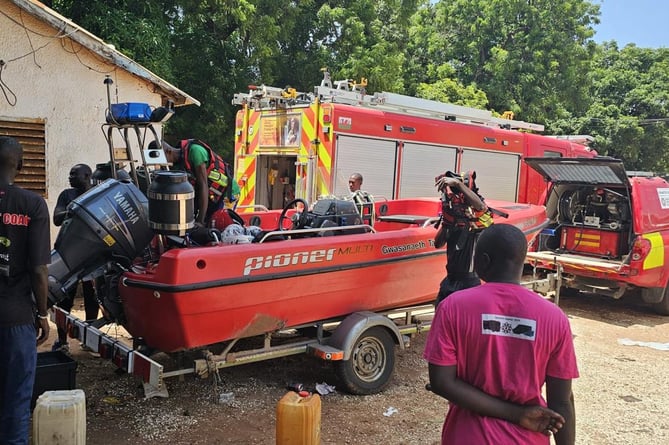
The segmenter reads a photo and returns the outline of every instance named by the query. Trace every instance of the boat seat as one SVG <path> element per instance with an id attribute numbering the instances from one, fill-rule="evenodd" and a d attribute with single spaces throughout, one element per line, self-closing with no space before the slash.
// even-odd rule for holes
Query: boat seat
<path id="1" fill-rule="evenodd" d="M 416 224 L 423 225 L 426 221 L 430 219 L 431 217 L 423 215 L 386 215 L 384 216 L 377 216 L 376 221 L 391 222 L 410 224 Z"/>

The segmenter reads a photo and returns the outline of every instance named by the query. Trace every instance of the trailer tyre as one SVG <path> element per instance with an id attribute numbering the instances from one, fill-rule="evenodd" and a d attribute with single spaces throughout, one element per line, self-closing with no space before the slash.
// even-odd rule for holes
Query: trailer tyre
<path id="1" fill-rule="evenodd" d="M 336 373 L 345 390 L 351 394 L 364 395 L 377 393 L 383 390 L 388 384 L 394 369 L 395 358 L 394 353 L 395 344 L 389 333 L 385 328 L 377 326 L 367 330 L 360 335 L 355 343 L 349 360 L 335 362 Z"/>

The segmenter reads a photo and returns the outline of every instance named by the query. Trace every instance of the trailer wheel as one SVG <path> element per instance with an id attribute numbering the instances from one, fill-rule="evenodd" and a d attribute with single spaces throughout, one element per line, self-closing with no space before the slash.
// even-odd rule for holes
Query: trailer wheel
<path id="1" fill-rule="evenodd" d="M 367 330 L 360 335 L 355 343 L 349 360 L 335 362 L 336 372 L 346 391 L 352 394 L 361 395 L 373 394 L 382 391 L 388 384 L 394 368 L 395 357 L 394 352 L 395 343 L 386 329 L 376 326 Z"/>
<path id="2" fill-rule="evenodd" d="M 560 289 L 560 297 L 573 298 L 579 297 L 581 296 L 581 292 L 579 289 L 563 286 Z"/>

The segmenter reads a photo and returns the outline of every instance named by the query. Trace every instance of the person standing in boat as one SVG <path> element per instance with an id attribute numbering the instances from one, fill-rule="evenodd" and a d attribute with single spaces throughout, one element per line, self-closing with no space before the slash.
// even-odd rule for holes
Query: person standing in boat
<path id="1" fill-rule="evenodd" d="M 359 173 L 353 173 L 349 178 L 348 183 L 351 194 L 353 194 L 361 189 L 363 181 L 363 176 Z"/>
<path id="2" fill-rule="evenodd" d="M 571 380 L 579 376 L 572 334 L 568 318 L 559 307 L 520 284 L 527 250 L 527 240 L 521 230 L 510 224 L 497 224 L 482 232 L 476 249 L 475 268 L 486 284 L 456 292 L 438 306 L 425 344 L 424 357 L 428 362 L 430 390 L 449 401 L 450 405 L 442 430 L 442 444 L 460 443 L 535 444 L 548 445 L 553 433 L 556 445 L 573 445 L 575 441 L 575 411 Z M 541 395 L 545 383 L 546 400 Z"/>
<path id="3" fill-rule="evenodd" d="M 493 221 L 491 211 L 486 205 L 475 184 L 476 174 L 473 170 L 459 175 L 449 172 L 435 178 L 435 187 L 441 192 L 442 210 L 437 233 L 435 237 L 435 247 L 440 248 L 446 245 L 447 253 L 446 277 L 442 280 L 434 307 L 455 291 L 479 285 L 480 280 L 474 269 L 474 253 L 477 241 L 483 229 L 491 225 Z"/>
<path id="4" fill-rule="evenodd" d="M 348 181 L 350 193 L 348 199 L 353 200 L 357 207 L 362 217 L 363 222 L 366 224 L 373 225 L 375 219 L 374 208 L 374 201 L 372 196 L 367 192 L 362 190 L 363 177 L 361 173 L 352 173 Z"/>
<path id="5" fill-rule="evenodd" d="M 71 187 L 62 191 L 58 197 L 55 209 L 53 215 L 53 222 L 55 226 L 61 226 L 67 217 L 69 204 L 75 199 L 89 190 L 92 186 L 92 170 L 87 164 L 76 164 L 71 169 L 69 173 L 69 182 Z M 95 293 L 94 284 L 93 280 L 81 280 L 82 287 L 86 320 L 89 321 L 98 319 L 99 305 Z M 67 337 L 66 331 L 62 328 L 58 328 L 58 337 L 56 341 L 52 346 L 52 350 L 68 350 Z M 77 289 L 76 285 L 69 294 L 62 300 L 58 304 L 59 307 L 68 312 L 72 309 Z"/>

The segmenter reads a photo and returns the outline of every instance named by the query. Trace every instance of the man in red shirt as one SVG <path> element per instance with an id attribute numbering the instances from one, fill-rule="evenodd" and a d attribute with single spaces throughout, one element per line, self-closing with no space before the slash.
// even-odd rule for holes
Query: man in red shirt
<path id="1" fill-rule="evenodd" d="M 527 245 L 525 236 L 517 227 L 505 224 L 496 224 L 483 231 L 476 246 L 475 269 L 486 284 L 453 293 L 438 306 L 426 344 L 424 355 L 429 364 L 431 390 L 450 401 L 450 405 L 442 433 L 442 444 L 549 444 L 549 434 L 554 433 L 557 445 L 575 444 L 575 416 L 571 380 L 579 376 L 569 322 L 560 308 L 520 285 Z M 546 402 L 542 396 L 542 387 L 546 383 Z"/>

